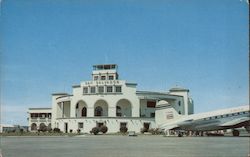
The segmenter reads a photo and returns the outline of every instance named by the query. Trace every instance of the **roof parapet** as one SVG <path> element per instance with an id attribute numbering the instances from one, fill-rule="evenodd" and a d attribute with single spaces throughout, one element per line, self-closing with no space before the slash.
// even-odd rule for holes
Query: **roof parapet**
<path id="1" fill-rule="evenodd" d="M 65 96 L 70 94 L 66 93 L 52 93 L 52 96 L 60 96 L 65 95 Z"/>

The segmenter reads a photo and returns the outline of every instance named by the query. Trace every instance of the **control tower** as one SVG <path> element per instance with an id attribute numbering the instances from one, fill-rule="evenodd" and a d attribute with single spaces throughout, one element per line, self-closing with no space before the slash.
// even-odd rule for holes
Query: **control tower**
<path id="1" fill-rule="evenodd" d="M 92 79 L 93 81 L 102 80 L 118 80 L 119 78 L 119 76 L 117 72 L 118 68 L 119 67 L 115 64 L 102 64 L 98 65 L 93 65 Z"/>

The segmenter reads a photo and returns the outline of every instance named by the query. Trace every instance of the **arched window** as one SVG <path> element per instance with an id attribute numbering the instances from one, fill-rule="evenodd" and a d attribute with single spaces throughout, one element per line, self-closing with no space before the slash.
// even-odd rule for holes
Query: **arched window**
<path id="1" fill-rule="evenodd" d="M 86 117 L 87 115 L 87 109 L 88 108 L 84 107 L 82 109 L 81 115 L 82 117 Z"/>
<path id="2" fill-rule="evenodd" d="M 37 126 L 36 123 L 32 123 L 31 128 L 31 130 L 37 130 Z"/>
<path id="3" fill-rule="evenodd" d="M 39 126 L 39 130 L 45 132 L 43 131 L 47 131 L 47 126 L 43 123 L 42 122 Z"/>
<path id="4" fill-rule="evenodd" d="M 120 106 L 116 106 L 116 116 L 121 117 L 122 116 L 121 111 L 121 107 Z"/>
<path id="5" fill-rule="evenodd" d="M 102 116 L 103 115 L 103 111 L 102 107 L 98 106 L 95 108 L 95 116 Z"/>

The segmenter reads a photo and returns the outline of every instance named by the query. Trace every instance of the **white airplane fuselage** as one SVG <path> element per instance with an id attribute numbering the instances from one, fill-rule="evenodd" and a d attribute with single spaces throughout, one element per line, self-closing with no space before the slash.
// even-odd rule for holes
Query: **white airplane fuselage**
<path id="1" fill-rule="evenodd" d="M 177 120 L 170 123 L 166 123 L 161 126 L 162 129 L 166 130 L 177 129 L 189 131 L 212 131 L 217 130 L 232 129 L 236 128 L 245 127 L 248 132 L 250 132 L 250 110 L 248 105 L 244 106 L 220 110 L 215 111 L 190 115 L 187 116 Z"/>

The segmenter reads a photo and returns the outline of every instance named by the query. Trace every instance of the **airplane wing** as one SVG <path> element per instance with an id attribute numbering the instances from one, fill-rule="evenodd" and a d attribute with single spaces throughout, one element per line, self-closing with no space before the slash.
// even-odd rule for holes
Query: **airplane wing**
<path id="1" fill-rule="evenodd" d="M 166 124 L 159 127 L 162 129 L 167 130 L 175 129 L 179 127 L 177 124 L 169 124 L 171 125 Z"/>
<path id="2" fill-rule="evenodd" d="M 250 121 L 250 117 L 242 117 L 240 118 L 234 119 L 231 121 L 225 122 L 227 123 L 220 124 L 219 126 L 225 127 L 229 126 L 233 126 L 246 122 Z"/>

